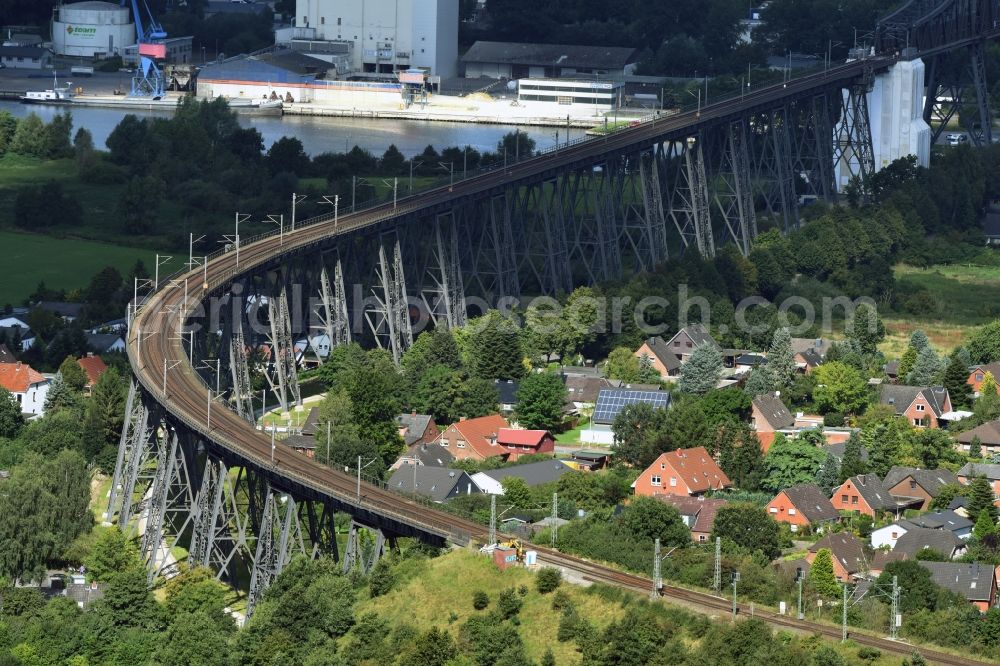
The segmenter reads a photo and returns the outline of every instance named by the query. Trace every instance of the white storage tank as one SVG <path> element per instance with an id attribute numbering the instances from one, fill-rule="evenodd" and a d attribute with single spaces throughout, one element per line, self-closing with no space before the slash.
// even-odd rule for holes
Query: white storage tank
<path id="1" fill-rule="evenodd" d="M 97 0 L 87 0 L 82 2 L 59 6 L 54 9 L 52 24 L 52 37 L 53 51 L 59 55 L 90 57 L 97 55 L 110 56 L 120 54 L 125 47 L 136 43 L 136 32 L 135 25 L 131 18 L 129 8 L 114 3 Z"/>
<path id="2" fill-rule="evenodd" d="M 537 564 L 537 551 L 530 550 L 525 552 L 525 565 L 529 567 Z"/>

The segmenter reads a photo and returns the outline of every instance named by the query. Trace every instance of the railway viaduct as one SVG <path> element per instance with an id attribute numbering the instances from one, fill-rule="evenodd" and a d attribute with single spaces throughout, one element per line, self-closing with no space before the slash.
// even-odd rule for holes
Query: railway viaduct
<path id="1" fill-rule="evenodd" d="M 129 309 L 128 355 L 134 372 L 106 519 L 139 534 L 151 581 L 173 567 L 175 547 L 186 548 L 191 562 L 206 565 L 232 580 L 250 574 L 249 612 L 295 552 L 339 558 L 345 567 L 369 567 L 395 537 L 413 537 L 438 545 L 486 540 L 485 528 L 360 480 L 360 472 L 333 470 L 280 445 L 256 427 L 250 389 L 247 349 L 265 344 L 272 354 L 267 381 L 278 403 L 287 410 L 300 402 L 294 340 L 321 336 L 334 345 L 357 340 L 386 347 L 398 361 L 420 324 L 461 327 L 476 303 L 564 293 L 577 286 L 649 270 L 673 254 L 694 250 L 710 258 L 721 244 L 731 242 L 747 254 L 764 215 L 787 231 L 798 225 L 798 200 L 803 193 L 832 201 L 848 178 L 866 179 L 878 168 L 869 105 L 881 85 L 884 103 L 899 92 L 889 80 L 903 67 L 911 78 L 929 63 L 926 103 L 902 119 L 908 127 L 940 129 L 964 100 L 975 99 L 982 120 L 972 134 L 976 143 L 992 140 L 983 67 L 983 42 L 997 34 L 1000 0 L 911 0 L 880 23 L 874 34 L 875 47 L 842 64 L 672 115 L 662 116 L 370 208 L 306 220 L 294 228 L 250 238 L 235 235 L 228 250 L 190 260 L 184 270 L 139 289 Z M 345 552 L 338 552 L 333 516 L 338 513 L 351 516 L 350 536 Z"/>

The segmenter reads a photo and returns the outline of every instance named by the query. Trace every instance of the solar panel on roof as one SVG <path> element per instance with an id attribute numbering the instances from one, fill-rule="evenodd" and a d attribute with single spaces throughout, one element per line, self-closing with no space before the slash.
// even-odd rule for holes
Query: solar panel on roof
<path id="1" fill-rule="evenodd" d="M 648 391 L 613 389 L 602 389 L 599 393 L 593 416 L 594 423 L 611 424 L 620 411 L 628 405 L 640 403 L 647 403 L 656 408 L 666 408 L 669 404 L 669 393 L 661 391 Z"/>

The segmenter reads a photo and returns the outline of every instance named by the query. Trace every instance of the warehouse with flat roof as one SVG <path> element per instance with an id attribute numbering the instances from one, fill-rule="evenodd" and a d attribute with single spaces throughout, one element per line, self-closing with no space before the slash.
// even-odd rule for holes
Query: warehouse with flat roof
<path id="1" fill-rule="evenodd" d="M 476 41 L 461 59 L 464 65 L 466 78 L 524 79 L 529 78 L 594 78 L 618 80 L 634 73 L 636 67 L 637 49 L 626 47 L 563 45 Z"/>

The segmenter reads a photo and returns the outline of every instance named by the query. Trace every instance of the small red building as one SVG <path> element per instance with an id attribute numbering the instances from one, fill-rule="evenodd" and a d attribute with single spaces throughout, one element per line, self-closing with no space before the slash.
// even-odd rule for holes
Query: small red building
<path id="1" fill-rule="evenodd" d="M 508 453 L 507 460 L 511 462 L 517 460 L 520 456 L 532 454 L 553 454 L 555 450 L 555 440 L 551 433 L 546 430 L 534 430 L 503 428 L 498 431 L 497 443 L 506 448 Z"/>
<path id="2" fill-rule="evenodd" d="M 942 427 L 941 420 L 942 415 L 952 411 L 952 405 L 948 391 L 943 387 L 926 387 L 895 385 L 883 385 L 881 389 L 880 402 L 893 408 L 897 416 L 905 417 L 910 424 L 916 427 L 933 429 Z"/>
<path id="3" fill-rule="evenodd" d="M 788 523 L 791 527 L 791 531 L 796 532 L 801 527 L 811 526 L 818 529 L 824 524 L 839 521 L 840 515 L 820 488 L 814 484 L 800 484 L 779 492 L 766 507 L 769 514 L 775 521 Z"/>

